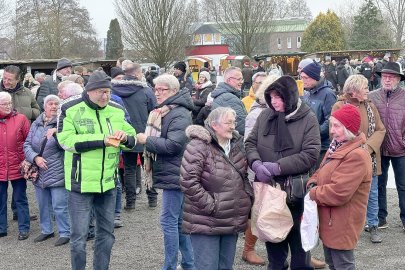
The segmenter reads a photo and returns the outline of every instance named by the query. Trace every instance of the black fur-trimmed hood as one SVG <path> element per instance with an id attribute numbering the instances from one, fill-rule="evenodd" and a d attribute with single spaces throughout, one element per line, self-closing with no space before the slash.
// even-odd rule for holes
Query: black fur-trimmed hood
<path id="1" fill-rule="evenodd" d="M 287 115 L 291 113 L 297 109 L 297 105 L 299 97 L 297 85 L 295 80 L 290 76 L 283 76 L 278 79 L 268 86 L 264 93 L 266 102 L 270 108 L 274 110 L 274 108 L 271 103 L 271 99 L 270 92 L 275 90 L 283 100 L 285 104 L 285 114 Z"/>

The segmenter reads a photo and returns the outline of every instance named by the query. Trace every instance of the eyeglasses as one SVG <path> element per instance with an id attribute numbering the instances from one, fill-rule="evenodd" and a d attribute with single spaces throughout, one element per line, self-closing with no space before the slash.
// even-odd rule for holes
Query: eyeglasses
<path id="1" fill-rule="evenodd" d="M 384 74 L 384 72 L 381 76 L 381 78 L 386 79 L 390 79 L 391 80 L 396 78 L 400 78 L 400 76 L 398 75 L 392 75 Z"/>
<path id="2" fill-rule="evenodd" d="M 167 88 L 155 88 L 155 92 L 159 93 L 160 94 L 164 93 L 163 92 L 163 91 L 167 91 L 171 89 Z"/>
<path id="3" fill-rule="evenodd" d="M 244 80 L 245 79 L 241 78 L 230 77 L 230 79 L 234 79 L 238 81 L 239 82 L 243 82 Z"/>
<path id="4" fill-rule="evenodd" d="M 94 91 L 99 95 L 102 96 L 104 94 L 109 95 L 107 96 L 111 95 L 111 90 L 98 90 Z"/>
<path id="5" fill-rule="evenodd" d="M 229 126 L 236 126 L 237 124 L 237 122 L 235 121 L 231 121 L 227 122 L 222 122 L 222 124 Z"/>
<path id="6" fill-rule="evenodd" d="M 8 102 L 10 103 L 1 103 L 0 106 L 5 107 L 12 107 L 13 103 L 12 105 L 12 102 Z"/>

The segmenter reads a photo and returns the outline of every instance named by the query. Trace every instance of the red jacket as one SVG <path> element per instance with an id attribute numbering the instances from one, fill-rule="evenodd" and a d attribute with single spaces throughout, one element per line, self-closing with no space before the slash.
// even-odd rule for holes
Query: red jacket
<path id="1" fill-rule="evenodd" d="M 308 183 L 315 183 L 318 185 L 310 190 L 310 198 L 316 202 L 318 206 L 320 237 L 324 245 L 330 248 L 341 250 L 351 250 L 355 248 L 365 224 L 367 204 L 372 175 L 372 164 L 370 154 L 365 148 L 361 147 L 366 142 L 365 135 L 362 133 L 354 139 L 344 144 L 339 148 L 330 156 L 331 160 L 317 170 Z M 324 160 L 326 160 L 328 153 L 326 153 Z"/>
<path id="2" fill-rule="evenodd" d="M 18 113 L 17 111 L 13 111 L 12 113 L 5 117 L 0 119 L 0 181 L 14 180 L 22 178 L 19 168 L 20 163 L 24 160 L 24 156 L 23 145 L 27 136 L 29 132 L 30 127 L 30 123 L 28 119 L 22 114 Z"/>

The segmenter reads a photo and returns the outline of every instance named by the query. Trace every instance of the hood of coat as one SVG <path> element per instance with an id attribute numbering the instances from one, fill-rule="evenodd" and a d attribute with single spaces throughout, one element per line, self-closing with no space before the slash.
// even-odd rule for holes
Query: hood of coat
<path id="1" fill-rule="evenodd" d="M 123 79 L 125 80 L 113 80 L 111 81 L 112 85 L 112 92 L 118 96 L 121 97 L 127 97 L 132 95 L 136 92 L 148 87 L 147 83 L 137 80 L 127 80 Z"/>
<path id="2" fill-rule="evenodd" d="M 274 108 L 271 103 L 271 99 L 270 92 L 276 91 L 278 96 L 279 96 L 283 99 L 285 107 L 285 114 L 287 115 L 291 113 L 297 109 L 297 105 L 299 97 L 297 85 L 295 81 L 292 77 L 288 76 L 282 76 L 268 86 L 264 93 L 265 99 L 269 107 L 274 110 Z"/>
<path id="3" fill-rule="evenodd" d="M 198 125 L 190 125 L 186 130 L 186 136 L 190 139 L 199 139 L 203 141 L 208 144 L 214 142 L 218 145 L 217 138 L 214 131 L 209 127 L 205 127 Z M 231 142 L 241 137 L 237 131 L 235 131 L 237 130 L 233 131 Z"/>
<path id="4" fill-rule="evenodd" d="M 348 153 L 354 149 L 360 147 L 365 147 L 366 139 L 366 137 L 364 133 L 363 132 L 359 132 L 361 133 L 352 140 L 344 143 L 343 143 L 341 147 L 340 147 L 334 152 L 329 156 L 332 158 L 340 159 L 344 157 Z"/>
<path id="5" fill-rule="evenodd" d="M 192 111 L 194 108 L 194 104 L 190 94 L 190 92 L 188 89 L 184 88 L 185 89 L 180 89 L 179 92 L 172 96 L 168 98 L 157 107 L 161 107 L 165 105 L 175 105 L 184 107 L 189 110 Z"/>
<path id="6" fill-rule="evenodd" d="M 230 85 L 224 82 L 220 82 L 222 83 L 219 83 L 211 95 L 214 99 L 215 98 L 225 93 L 229 93 L 233 94 L 239 98 L 240 98 L 241 94 L 241 92 Z"/>
<path id="7" fill-rule="evenodd" d="M 39 126 L 44 126 L 44 117 L 45 113 L 43 113 L 45 112 L 41 113 L 33 123 L 34 124 L 38 125 Z M 47 121 L 47 126 L 56 126 L 57 122 L 57 116 L 53 117 L 48 123 Z"/>
<path id="8" fill-rule="evenodd" d="M 190 126 L 186 128 L 185 133 L 186 131 L 186 136 L 190 139 L 199 139 L 207 143 L 211 143 L 212 139 L 210 132 L 205 128 L 199 125 L 190 125 Z"/>

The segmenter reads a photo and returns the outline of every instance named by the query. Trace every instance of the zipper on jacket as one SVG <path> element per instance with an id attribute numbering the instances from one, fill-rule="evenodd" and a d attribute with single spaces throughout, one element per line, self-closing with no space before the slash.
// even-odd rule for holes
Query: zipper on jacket
<path id="1" fill-rule="evenodd" d="M 332 226 L 332 217 L 331 212 L 332 210 L 333 209 L 329 208 L 329 220 L 328 225 L 331 226 Z"/>
<path id="2" fill-rule="evenodd" d="M 103 186 L 102 182 L 104 175 L 104 170 L 105 154 L 105 147 L 103 147 L 102 163 L 101 174 L 100 183 L 101 193 L 103 193 Z M 101 133 L 103 134 L 103 131 L 102 126 L 100 121 L 99 110 L 96 110 L 96 115 L 100 128 Z"/>

